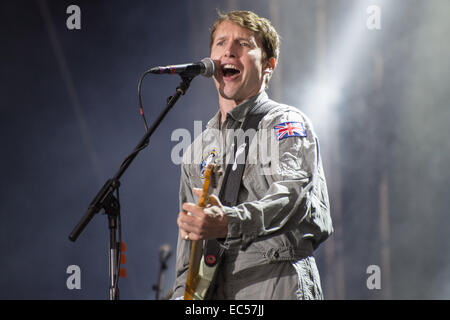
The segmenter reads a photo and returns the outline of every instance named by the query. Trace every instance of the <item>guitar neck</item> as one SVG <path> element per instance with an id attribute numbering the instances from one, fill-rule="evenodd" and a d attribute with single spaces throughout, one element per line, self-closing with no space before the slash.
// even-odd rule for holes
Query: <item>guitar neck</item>
<path id="1" fill-rule="evenodd" d="M 186 285 L 185 294 L 184 300 L 194 300 L 194 294 L 198 283 L 199 277 L 198 278 L 200 265 L 203 249 L 203 240 L 193 240 L 191 244 L 191 249 L 189 263 Z M 202 195 L 198 202 L 198 207 L 206 207 L 208 200 L 208 195 L 205 191 L 205 184 L 206 186 L 206 192 L 208 189 L 208 182 L 205 182 Z"/>
<path id="2" fill-rule="evenodd" d="M 184 300 L 194 300 L 194 297 L 199 279 L 199 272 L 203 251 L 203 240 L 192 240 L 191 243 L 191 247 L 189 263 L 187 274 L 186 286 L 185 291 Z M 198 207 L 207 207 L 209 200 L 209 192 L 210 190 L 212 166 L 210 164 L 207 168 L 205 175 L 205 179 L 202 190 L 202 194 L 198 202 Z"/>

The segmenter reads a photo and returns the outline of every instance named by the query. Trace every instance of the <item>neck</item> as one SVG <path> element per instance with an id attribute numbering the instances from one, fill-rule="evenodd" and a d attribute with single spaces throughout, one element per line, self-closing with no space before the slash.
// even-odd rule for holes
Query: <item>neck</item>
<path id="1" fill-rule="evenodd" d="M 227 113 L 234 109 L 237 105 L 239 105 L 242 101 L 226 99 L 219 95 L 219 105 L 221 116 L 221 123 L 223 124 L 224 120 L 225 121 Z"/>
<path id="2" fill-rule="evenodd" d="M 255 96 L 260 93 L 261 93 L 261 89 L 259 92 L 245 99 L 241 100 L 226 99 L 219 94 L 219 105 L 221 116 L 221 123 L 223 124 L 226 118 L 227 113 L 229 112 L 244 101 L 249 99 L 250 98 Z"/>

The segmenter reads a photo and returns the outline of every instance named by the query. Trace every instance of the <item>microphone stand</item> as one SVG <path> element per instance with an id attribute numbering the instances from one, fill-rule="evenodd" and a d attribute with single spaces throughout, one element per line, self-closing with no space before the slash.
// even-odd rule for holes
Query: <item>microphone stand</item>
<path id="1" fill-rule="evenodd" d="M 160 296 L 161 292 L 163 289 L 163 285 L 164 273 L 167 268 L 167 261 L 169 258 L 171 253 L 170 251 L 166 252 L 162 251 L 161 252 L 162 246 L 160 250 L 160 265 L 158 277 L 158 282 L 152 287 L 155 292 L 155 300 L 160 300 Z"/>
<path id="2" fill-rule="evenodd" d="M 158 278 L 158 283 L 154 285 L 153 284 L 153 289 L 155 292 L 155 300 L 159 300 L 160 298 L 160 294 L 162 290 L 163 280 L 164 276 L 164 272 L 167 268 L 167 266 L 166 261 L 161 260 L 160 263 L 159 273 Z"/>
<path id="3" fill-rule="evenodd" d="M 103 209 L 108 216 L 109 238 L 110 247 L 109 250 L 109 273 L 110 279 L 109 300 L 119 300 L 119 292 L 118 283 L 120 264 L 120 249 L 121 243 L 116 240 L 118 235 L 120 240 L 121 236 L 120 227 L 120 204 L 118 195 L 121 177 L 140 151 L 149 145 L 149 139 L 164 118 L 180 97 L 186 93 L 194 76 L 186 74 L 187 75 L 180 74 L 182 81 L 176 89 L 175 94 L 167 99 L 167 105 L 155 121 L 152 126 L 141 139 L 131 154 L 125 158 L 117 173 L 112 178 L 107 180 L 90 204 L 87 211 L 72 231 L 68 238 L 72 241 L 75 242 L 81 233 L 86 227 L 96 213 Z M 150 72 L 150 70 L 144 73 L 139 84 L 139 89 L 143 77 Z M 118 197 L 114 196 L 115 191 Z"/>

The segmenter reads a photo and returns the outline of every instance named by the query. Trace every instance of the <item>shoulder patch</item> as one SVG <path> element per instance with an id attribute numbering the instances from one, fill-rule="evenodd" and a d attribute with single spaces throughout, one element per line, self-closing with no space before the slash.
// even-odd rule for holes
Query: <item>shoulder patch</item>
<path id="1" fill-rule="evenodd" d="M 275 133 L 277 140 L 281 140 L 290 137 L 306 137 L 306 130 L 303 122 L 296 122 L 293 121 L 289 122 L 285 122 L 278 124 L 274 126 Z"/>
<path id="2" fill-rule="evenodd" d="M 217 155 L 217 151 L 214 149 L 211 150 L 204 155 L 200 164 L 200 175 L 202 179 L 204 179 L 205 169 L 206 171 L 206 166 L 210 163 L 214 163 L 215 159 L 215 158 Z"/>

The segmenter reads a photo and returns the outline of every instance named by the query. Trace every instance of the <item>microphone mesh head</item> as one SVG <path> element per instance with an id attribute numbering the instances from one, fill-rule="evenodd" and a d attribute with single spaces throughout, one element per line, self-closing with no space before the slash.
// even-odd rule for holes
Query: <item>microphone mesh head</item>
<path id="1" fill-rule="evenodd" d="M 172 252 L 171 247 L 169 244 L 163 244 L 165 245 L 161 245 L 159 250 L 160 260 L 164 261 L 168 259 L 170 256 Z"/>
<path id="2" fill-rule="evenodd" d="M 210 58 L 205 58 L 200 61 L 204 64 L 205 68 L 205 69 L 202 74 L 202 75 L 206 77 L 210 77 L 214 75 L 216 70 L 216 67 L 214 61 Z"/>

